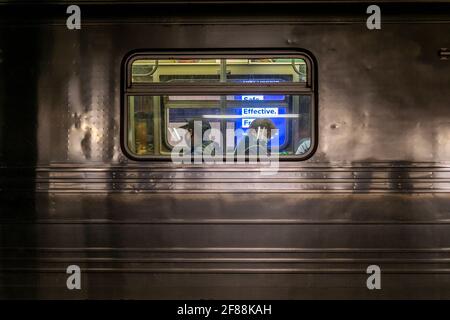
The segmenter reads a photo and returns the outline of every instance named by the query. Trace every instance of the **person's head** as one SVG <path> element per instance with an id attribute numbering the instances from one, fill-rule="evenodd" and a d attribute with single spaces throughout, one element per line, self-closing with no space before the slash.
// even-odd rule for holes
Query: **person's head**
<path id="1" fill-rule="evenodd" d="M 192 142 L 194 138 L 194 134 L 195 122 L 201 122 L 201 129 L 202 127 L 201 134 L 201 139 L 203 139 L 204 133 L 209 130 L 211 129 L 211 127 L 209 123 L 205 121 L 199 120 L 191 119 L 184 125 L 179 128 L 181 128 L 187 130 L 187 133 L 190 137 Z"/>
<path id="2" fill-rule="evenodd" d="M 254 119 L 256 120 L 252 121 L 249 127 L 250 131 L 250 133 L 257 135 L 257 139 L 261 139 L 264 135 L 267 140 L 271 139 L 274 133 L 273 130 L 277 129 L 272 120 L 268 119 Z"/>

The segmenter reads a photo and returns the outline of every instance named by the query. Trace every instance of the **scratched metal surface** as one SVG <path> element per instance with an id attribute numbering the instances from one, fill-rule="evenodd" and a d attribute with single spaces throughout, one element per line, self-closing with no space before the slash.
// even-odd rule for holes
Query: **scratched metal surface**
<path id="1" fill-rule="evenodd" d="M 423 10 L 389 8 L 381 31 L 369 32 L 357 6 L 319 10 L 305 6 L 257 9 L 266 15 L 252 15 L 251 7 L 240 11 L 231 5 L 219 14 L 203 7 L 180 12 L 173 7 L 84 6 L 82 11 L 86 19 L 81 31 L 68 31 L 58 10 L 64 6 L 43 6 L 34 16 L 13 5 L 0 7 L 0 72 L 0 298 L 292 298 L 450 298 L 450 62 L 439 58 L 439 49 L 450 46 L 450 8 L 441 4 L 439 10 L 429 5 Z M 317 58 L 319 145 L 313 157 L 304 162 L 281 162 L 277 175 L 261 177 L 258 166 L 176 166 L 169 162 L 137 162 L 127 159 L 120 147 L 121 60 L 133 49 L 199 49 L 203 48 L 305 48 Z M 65 290 L 66 266 L 78 263 L 83 271 L 83 289 L 77 292 Z M 371 292 L 365 288 L 365 268 L 370 264 L 379 264 L 383 271 L 381 292 Z"/>

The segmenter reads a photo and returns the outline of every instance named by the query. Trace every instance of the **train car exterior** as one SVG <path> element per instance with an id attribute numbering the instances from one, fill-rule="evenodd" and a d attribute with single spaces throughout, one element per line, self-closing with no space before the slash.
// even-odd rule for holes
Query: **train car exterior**
<path id="1" fill-rule="evenodd" d="M 450 2 L 415 1 L 399 3 L 378 0 L 381 11 L 381 29 L 368 29 L 368 3 L 357 1 L 196 1 L 192 2 L 124 1 L 71 1 L 81 9 L 80 28 L 68 28 L 67 1 L 0 1 L 0 299 L 30 298 L 101 299 L 167 299 L 450 298 L 450 60 Z M 261 163 L 174 163 L 166 152 L 171 142 L 164 132 L 182 125 L 184 114 L 179 105 L 195 96 L 195 105 L 234 104 L 239 112 L 242 99 L 258 100 L 277 107 L 253 108 L 248 112 L 272 112 L 308 114 L 310 133 L 307 152 L 302 157 L 292 145 L 272 175 L 261 174 Z M 179 71 L 169 72 L 171 64 L 183 62 L 205 72 L 185 85 L 178 82 Z M 81 290 L 67 289 L 67 267 L 73 265 L 81 269 Z M 367 266 L 380 266 L 381 289 L 367 289 Z M 148 122 L 147 103 L 165 107 L 158 122 Z M 294 139 L 293 120 L 278 123 L 286 131 L 285 145 L 293 144 Z M 261 70 L 252 80 L 248 83 L 245 70 Z M 168 70 L 156 83 L 151 72 Z M 211 107 L 212 117 L 224 116 Z M 242 128 L 252 125 L 242 120 Z"/>

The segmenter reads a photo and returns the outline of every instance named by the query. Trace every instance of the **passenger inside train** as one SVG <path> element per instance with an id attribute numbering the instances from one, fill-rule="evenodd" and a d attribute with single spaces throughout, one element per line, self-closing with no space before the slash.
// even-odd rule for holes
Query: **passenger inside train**
<path id="1" fill-rule="evenodd" d="M 225 149 L 232 144 L 236 154 L 240 146 L 246 145 L 244 154 L 248 157 L 254 147 L 249 145 L 254 136 L 250 131 L 256 130 L 256 134 L 261 134 L 262 130 L 270 131 L 277 128 L 278 152 L 281 157 L 287 156 L 300 158 L 311 150 L 314 115 L 314 92 L 308 88 L 308 67 L 305 59 L 296 57 L 242 58 L 204 58 L 200 56 L 196 59 L 155 59 L 143 56 L 131 62 L 130 69 L 131 89 L 135 85 L 142 93 L 133 92 L 128 98 L 126 106 L 127 121 L 125 122 L 127 147 L 130 155 L 140 158 L 153 157 L 161 158 L 170 155 L 171 151 L 183 138 L 181 129 L 193 129 L 193 119 L 203 120 L 203 133 L 209 129 L 219 131 L 223 138 L 219 148 L 224 148 L 214 154 L 225 154 L 231 151 Z M 225 141 L 231 137 L 225 133 L 230 126 L 235 130 L 234 141 Z M 206 85 L 217 86 L 220 93 L 209 93 Z M 167 89 L 163 95 L 152 89 L 155 83 L 158 89 L 162 86 Z M 203 149 L 211 142 L 202 141 Z M 183 93 L 177 92 L 182 87 Z M 284 92 L 288 87 L 290 91 Z M 272 143 L 269 138 L 268 145 Z"/>
<path id="2" fill-rule="evenodd" d="M 254 154 L 268 154 L 270 150 L 270 145 L 269 143 L 275 135 L 279 135 L 275 132 L 278 131 L 276 127 L 271 119 L 256 119 L 250 123 L 249 129 L 243 139 L 241 139 L 238 145 L 235 150 L 236 154 L 243 154 L 247 155 Z"/>
<path id="3" fill-rule="evenodd" d="M 191 150 L 191 154 L 196 155 L 201 155 L 206 154 L 215 155 L 215 150 L 220 147 L 215 141 L 210 140 L 210 134 L 211 127 L 208 121 L 197 120 L 195 119 L 191 119 L 186 122 L 188 123 L 178 128 L 187 130 L 185 139 L 190 143 Z M 196 123 L 199 127 L 197 130 L 201 128 L 201 136 L 196 139 L 195 135 Z"/>

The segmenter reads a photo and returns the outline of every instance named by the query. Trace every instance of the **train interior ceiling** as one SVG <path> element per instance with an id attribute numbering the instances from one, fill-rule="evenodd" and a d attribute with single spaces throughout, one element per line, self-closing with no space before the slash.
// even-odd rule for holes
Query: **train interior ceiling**
<path id="1" fill-rule="evenodd" d="M 450 107 L 450 1 L 377 1 L 382 15 L 380 29 L 367 28 L 369 2 L 359 1 L 143 1 L 71 0 L 80 10 L 80 28 L 68 28 L 67 1 L 0 1 L 0 298 L 5 299 L 257 299 L 346 298 L 367 299 L 450 298 Z M 179 145 L 192 138 L 194 130 L 200 130 L 203 144 L 188 149 L 189 157 L 213 149 L 216 163 L 174 163 L 172 156 Z M 262 174 L 262 162 L 251 162 L 252 139 L 264 142 L 267 153 L 278 160 L 275 172 Z M 368 290 L 366 285 L 368 265 L 381 267 L 382 290 Z M 79 266 L 82 276 L 81 290 L 68 290 L 66 269 L 71 265 Z M 241 150 L 245 161 L 238 162 Z"/>

